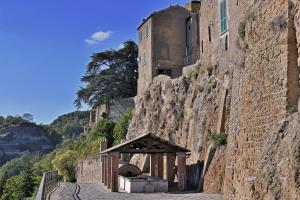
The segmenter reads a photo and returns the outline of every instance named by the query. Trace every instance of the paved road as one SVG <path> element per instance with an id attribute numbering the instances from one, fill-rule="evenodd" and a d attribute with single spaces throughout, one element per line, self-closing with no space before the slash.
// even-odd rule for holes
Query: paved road
<path id="1" fill-rule="evenodd" d="M 104 185 L 99 184 L 87 183 L 82 184 L 66 183 L 62 183 L 50 196 L 50 200 L 220 200 L 221 196 L 220 195 L 200 193 L 156 193 L 130 194 L 123 192 L 116 193 L 112 193 L 103 186 Z"/>

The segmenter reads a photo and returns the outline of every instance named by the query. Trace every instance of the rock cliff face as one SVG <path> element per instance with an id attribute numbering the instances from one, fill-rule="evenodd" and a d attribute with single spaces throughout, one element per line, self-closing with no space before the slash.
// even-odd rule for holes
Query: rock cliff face
<path id="1" fill-rule="evenodd" d="M 208 132 L 218 132 L 216 124 L 220 124 L 221 131 L 225 131 L 226 113 L 223 119 L 220 123 L 220 113 L 230 106 L 228 101 L 225 106 L 221 106 L 224 102 L 224 96 L 218 94 L 224 94 L 225 88 L 222 82 L 213 75 L 209 77 L 204 71 L 203 74 L 199 75 L 199 79 L 182 77 L 175 79 L 171 79 L 167 76 L 162 76 L 156 77 L 151 85 L 144 95 L 140 95 L 136 100 L 136 105 L 135 114 L 129 128 L 127 138 L 130 139 L 147 132 L 152 132 L 172 142 L 180 145 L 186 147 L 191 150 L 191 155 L 188 160 L 188 164 L 195 164 L 199 160 L 204 160 L 206 155 L 206 150 L 209 145 L 208 136 Z M 224 151 L 217 151 L 216 156 L 222 162 L 213 162 L 210 168 L 215 177 L 215 181 L 210 180 L 205 187 L 209 187 L 208 192 L 217 192 L 221 191 L 224 174 L 224 171 L 213 170 L 213 165 L 218 165 L 217 169 L 225 167 Z M 207 186 L 211 184 L 213 187 Z"/>
<path id="2" fill-rule="evenodd" d="M 49 133 L 42 128 L 36 125 L 15 125 L 6 128 L 0 129 L 0 164 L 10 159 L 20 155 L 23 152 L 28 150 L 31 151 L 48 152 L 54 149 L 56 144 L 49 135 Z"/>
<path id="3" fill-rule="evenodd" d="M 189 164 L 193 164 L 200 160 L 204 161 L 210 142 L 207 137 L 209 132 L 224 132 L 228 136 L 226 145 L 217 148 L 211 163 L 205 176 L 203 188 L 205 192 L 216 192 L 223 193 L 224 199 L 300 199 L 300 180 L 299 173 L 300 157 L 299 129 L 300 123 L 298 102 L 300 95 L 299 76 L 300 56 L 300 2 L 295 0 L 291 1 L 282 0 L 232 1 L 228 0 L 229 16 L 229 34 L 228 45 L 224 47 L 225 38 L 212 31 L 212 42 L 209 44 L 207 34 L 200 34 L 205 48 L 201 55 L 199 67 L 194 69 L 187 78 L 183 76 L 175 79 L 171 79 L 165 76 L 157 76 L 146 91 L 136 97 L 136 107 L 134 116 L 129 128 L 127 138 L 130 139 L 146 132 L 152 132 L 172 142 L 185 147 L 191 150 L 191 155 L 187 160 Z M 218 26 L 218 9 L 217 1 L 202 1 L 201 28 L 200 33 L 207 33 L 207 22 Z M 246 24 L 243 32 L 241 24 Z"/>

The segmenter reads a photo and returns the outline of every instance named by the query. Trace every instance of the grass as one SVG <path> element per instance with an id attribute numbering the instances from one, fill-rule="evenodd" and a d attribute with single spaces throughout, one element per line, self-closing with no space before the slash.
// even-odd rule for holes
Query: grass
<path id="1" fill-rule="evenodd" d="M 208 137 L 210 142 L 211 142 L 216 146 L 218 146 L 226 144 L 227 140 L 227 135 L 226 137 L 225 133 L 221 132 L 222 133 L 212 133 L 210 132 Z"/>
<path id="2" fill-rule="evenodd" d="M 239 31 L 239 35 L 242 40 L 244 40 L 246 35 L 246 23 L 244 22 L 240 22 L 239 26 L 239 30 L 237 31 Z"/>

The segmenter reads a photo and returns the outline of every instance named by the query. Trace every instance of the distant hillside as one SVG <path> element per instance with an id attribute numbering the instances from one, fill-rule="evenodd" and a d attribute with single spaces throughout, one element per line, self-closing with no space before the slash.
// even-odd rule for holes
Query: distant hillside
<path id="1" fill-rule="evenodd" d="M 54 130 L 64 138 L 74 138 L 84 131 L 84 126 L 88 124 L 89 118 L 89 111 L 76 111 L 60 116 L 50 124 L 50 128 Z"/>
<path id="2" fill-rule="evenodd" d="M 50 152 L 55 148 L 57 144 L 60 140 L 60 136 L 54 133 L 49 134 L 48 129 L 42 126 L 37 125 L 33 123 L 23 123 L 19 125 L 12 125 L 0 129 L 0 165 L 7 161 L 11 159 L 19 156 L 23 152 L 28 150 L 32 152 L 36 152 L 37 154 Z"/>

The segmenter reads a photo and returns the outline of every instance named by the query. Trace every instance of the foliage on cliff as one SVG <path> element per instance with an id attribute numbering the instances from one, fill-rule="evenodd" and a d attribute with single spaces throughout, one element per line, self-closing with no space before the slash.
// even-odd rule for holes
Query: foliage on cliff
<path id="1" fill-rule="evenodd" d="M 131 108 L 129 109 L 127 109 L 124 114 L 120 119 L 119 121 L 114 128 L 113 132 L 114 142 L 116 144 L 117 144 L 121 143 L 122 139 L 124 139 L 126 136 L 128 129 L 129 124 L 133 116 L 133 109 Z"/>
<path id="2" fill-rule="evenodd" d="M 76 107 L 81 107 L 81 103 L 85 103 L 92 107 L 98 106 L 102 104 L 110 102 L 110 100 L 120 98 L 124 98 L 131 97 L 136 95 L 137 88 L 138 70 L 138 63 L 137 59 L 138 55 L 138 47 L 136 43 L 132 41 L 125 41 L 122 49 L 116 50 L 109 50 L 93 54 L 91 57 L 92 61 L 88 64 L 85 75 L 80 79 L 84 83 L 84 87 L 81 87 L 77 93 L 77 98 L 74 103 Z"/>
<path id="3" fill-rule="evenodd" d="M 55 130 L 58 133 L 64 137 L 62 138 L 74 138 L 84 131 L 84 126 L 88 123 L 89 117 L 89 112 L 87 111 L 77 111 L 73 112 L 60 116 L 50 124 L 51 129 Z"/>
<path id="4" fill-rule="evenodd" d="M 24 119 L 20 116 L 10 116 L 10 115 L 6 117 L 0 116 L 0 129 L 3 128 L 8 127 L 12 125 L 31 125 L 35 123 L 32 123 Z"/>
<path id="5" fill-rule="evenodd" d="M 99 121 L 95 127 L 80 138 L 75 139 L 68 139 L 63 142 L 58 148 L 52 161 L 54 169 L 58 170 L 59 174 L 63 176 L 65 181 L 75 181 L 75 169 L 76 161 L 81 158 L 84 158 L 96 155 L 99 151 L 100 143 L 100 138 L 105 137 L 108 141 L 108 145 L 113 144 L 113 132 L 115 124 L 112 120 L 108 119 L 104 119 Z"/>

